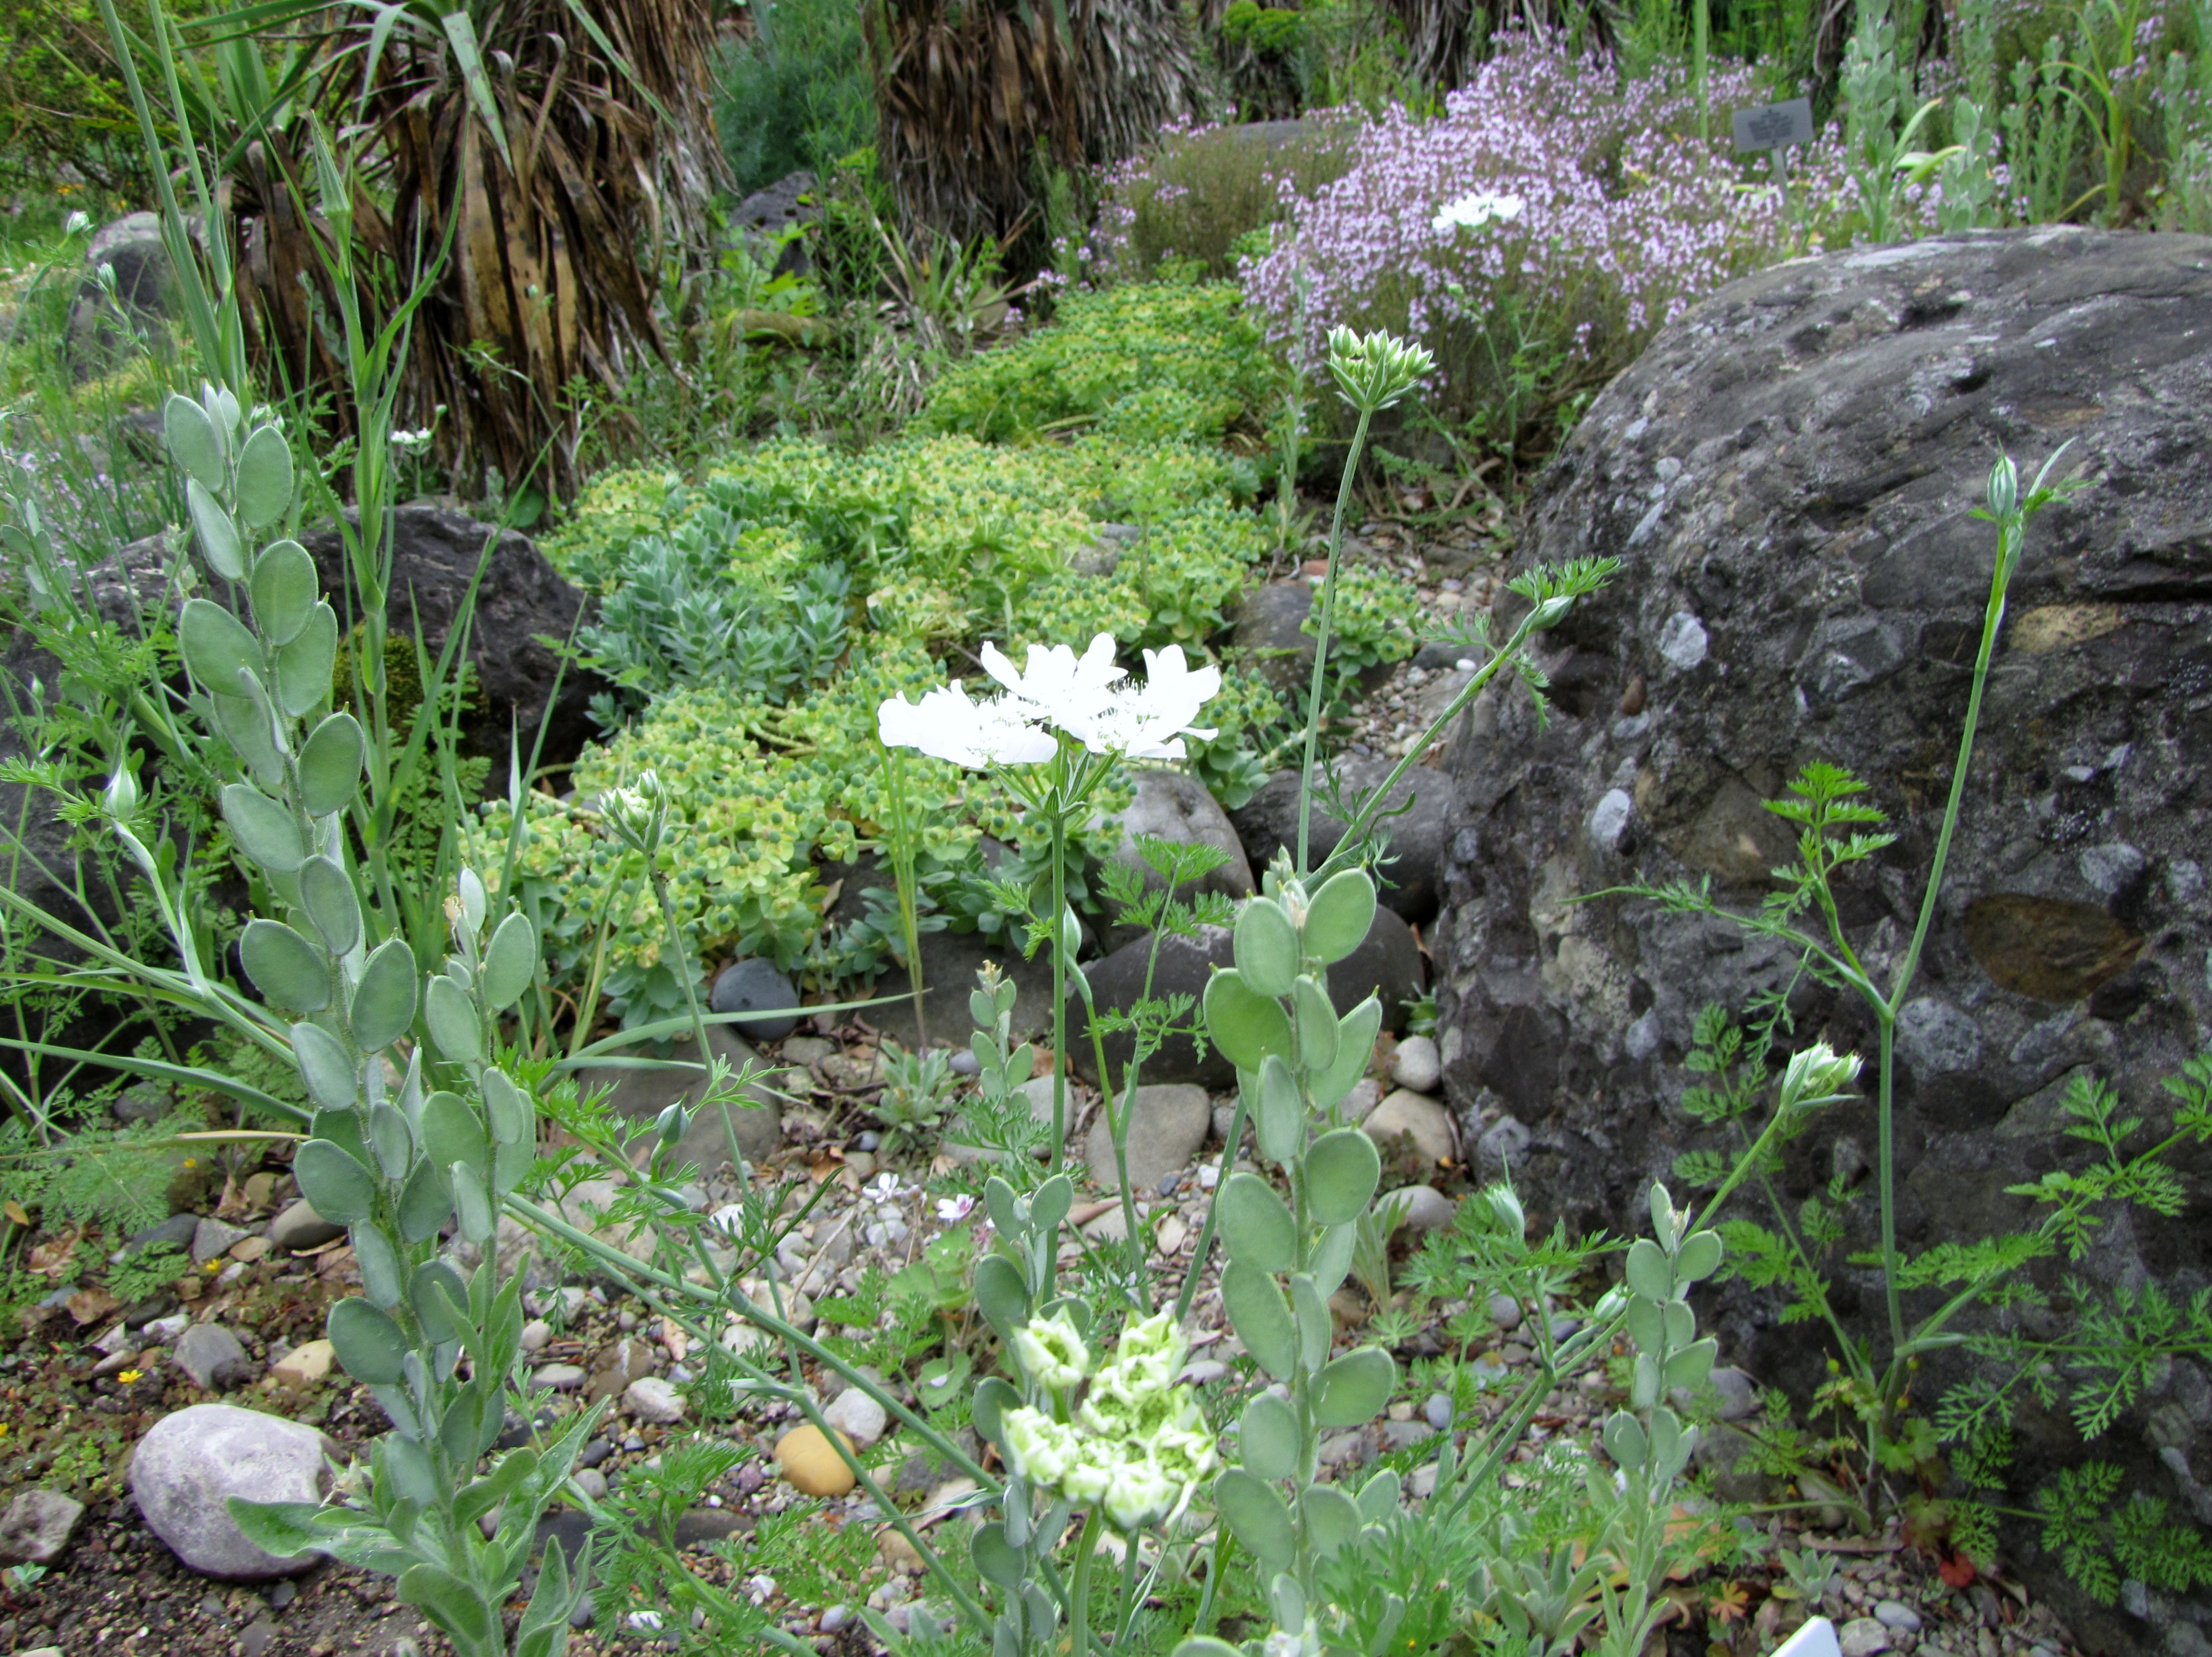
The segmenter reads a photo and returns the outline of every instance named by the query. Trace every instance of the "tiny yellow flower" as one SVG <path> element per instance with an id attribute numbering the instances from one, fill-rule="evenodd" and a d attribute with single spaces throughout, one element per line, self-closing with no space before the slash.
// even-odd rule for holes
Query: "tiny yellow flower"
<path id="1" fill-rule="evenodd" d="M 143 1376 L 143 1372 L 135 1369 L 128 1369 L 118 1373 L 118 1380 L 120 1384 L 128 1385 L 134 1383 Z"/>

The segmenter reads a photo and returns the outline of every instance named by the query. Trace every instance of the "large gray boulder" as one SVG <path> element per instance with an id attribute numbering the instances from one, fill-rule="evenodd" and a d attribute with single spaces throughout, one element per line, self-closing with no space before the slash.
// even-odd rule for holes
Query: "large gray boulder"
<path id="1" fill-rule="evenodd" d="M 228 1581 L 263 1581 L 295 1575 L 313 1568 L 320 1556 L 313 1553 L 289 1559 L 269 1554 L 245 1538 L 226 1505 L 232 1496 L 260 1502 L 319 1502 L 330 1484 L 325 1458 L 326 1442 L 319 1431 L 281 1417 L 226 1405 L 201 1404 L 165 1416 L 138 1442 L 128 1474 L 133 1496 L 148 1525 L 190 1569 Z"/>
<path id="2" fill-rule="evenodd" d="M 1735 908 L 1754 908 L 1793 850 L 1790 828 L 1762 808 L 1808 761 L 1829 760 L 1863 776 L 1899 840 L 1843 886 L 1844 921 L 1885 984 L 1913 924 L 1951 768 L 1992 560 L 1992 528 L 1972 518 L 1998 449 L 2033 470 L 2069 439 L 2064 471 L 2094 485 L 2032 530 L 1989 688 L 1966 806 L 1922 971 L 1900 1022 L 1897 1139 L 1900 1240 L 1908 1248 L 2020 1229 L 2032 1210 L 2005 1188 L 2087 1159 L 2090 1147 L 2063 1137 L 2057 1100 L 2081 1071 L 2104 1077 L 2161 1133 L 2175 1103 L 2158 1084 L 2204 1046 L 2212 1019 L 2204 871 L 2212 696 L 2212 240 L 2051 228 L 1962 236 L 1793 262 L 1728 286 L 1668 330 L 1594 404 L 1542 482 L 1524 558 L 1619 557 L 1620 577 L 1546 639 L 1545 665 L 1565 695 L 1540 730 L 1524 690 L 1500 685 L 1470 709 L 1449 756 L 1459 789 L 1435 952 L 1448 1089 L 1489 1161 L 1510 1160 L 1534 1215 L 1644 1232 L 1643 1188 L 1686 1149 L 1723 1142 L 1680 1108 L 1696 1011 L 1786 985 L 1791 961 L 1736 932 L 1623 896 L 1572 901 L 1630 881 L 1707 880 Z M 2135 1407 L 2095 1448 L 2177 1514 L 2212 1517 L 2212 1374 L 2185 1357 L 2151 1374 Z M 2205 1158 L 2184 1154 L 2184 1213 L 2106 1226 L 2073 1271 L 2100 1290 L 2156 1284 L 2182 1300 L 2207 1281 Z M 1804 1390 L 1826 1376 L 1818 1327 L 1778 1324 L 1778 1300 L 1734 1286 L 1717 1301 L 1723 1347 L 1755 1375 Z M 1794 1146 L 1780 1185 L 1790 1205 L 1838 1174 L 1858 1192 L 1841 1258 L 1870 1240 L 1874 1110 L 1838 1108 Z M 1856 999 L 1798 980 L 1795 1037 L 1874 1053 L 1872 1024 Z M 2171 1602 L 2133 1596 L 2148 1618 L 2069 1603 L 2089 1648 L 2160 1648 Z M 2024 1410 L 2017 1496 L 2081 1448 L 2062 1420 Z M 1839 1297 L 1852 1329 L 1873 1335 L 1881 1299 L 1872 1276 L 1845 1269 Z M 2025 1527 L 2006 1539 L 2046 1592 L 2065 1593 L 2063 1576 Z M 1930 1361 L 1914 1393 L 1929 1408 L 1963 1360 Z"/>

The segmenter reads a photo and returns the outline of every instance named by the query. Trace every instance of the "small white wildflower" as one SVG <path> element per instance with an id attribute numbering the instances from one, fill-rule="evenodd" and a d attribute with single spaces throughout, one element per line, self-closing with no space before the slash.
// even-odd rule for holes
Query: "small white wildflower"
<path id="1" fill-rule="evenodd" d="M 970 1195 L 963 1193 L 939 1199 L 935 1205 L 935 1211 L 939 1221 L 948 1225 L 957 1224 L 964 1221 L 975 1206 L 975 1199 Z"/>
<path id="2" fill-rule="evenodd" d="M 1476 229 L 1491 222 L 1508 222 L 1522 215 L 1527 203 L 1521 196 L 1479 191 L 1459 197 L 1445 204 L 1434 217 L 1431 226 L 1439 235 L 1448 235 L 1461 228 Z"/>

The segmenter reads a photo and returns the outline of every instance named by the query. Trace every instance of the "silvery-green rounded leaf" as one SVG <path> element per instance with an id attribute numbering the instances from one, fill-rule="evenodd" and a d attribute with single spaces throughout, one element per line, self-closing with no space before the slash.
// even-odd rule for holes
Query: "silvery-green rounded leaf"
<path id="1" fill-rule="evenodd" d="M 295 476 L 293 458 L 282 433 L 270 424 L 252 432 L 241 447 L 237 467 L 235 495 L 240 519 L 251 529 L 261 529 L 280 519 L 290 504 Z"/>
<path id="2" fill-rule="evenodd" d="M 504 1011 L 519 1000 L 529 986 L 539 963 L 537 931 L 528 917 L 518 911 L 507 915 L 495 931 L 484 956 L 482 980 L 486 1002 L 495 1011 Z"/>
<path id="3" fill-rule="evenodd" d="M 1242 1648 L 1217 1637 L 1209 1636 L 1189 1636 L 1181 1641 L 1175 1648 L 1171 1657 L 1245 1657 Z"/>
<path id="4" fill-rule="evenodd" d="M 1241 1416 L 1237 1443 L 1240 1465 L 1257 1478 L 1270 1480 L 1291 1478 L 1297 1472 L 1303 1446 L 1296 1414 L 1288 1403 L 1274 1394 L 1265 1391 L 1254 1394 Z"/>
<path id="5" fill-rule="evenodd" d="M 273 646 L 289 643 L 306 627 L 319 594 L 319 577 L 311 557 L 297 541 L 287 539 L 272 543 L 254 561 L 252 581 L 253 616 L 261 634 Z"/>
<path id="6" fill-rule="evenodd" d="M 1307 1602 L 1303 1586 L 1288 1572 L 1280 1572 L 1267 1584 L 1267 1602 L 1279 1630 L 1302 1630 L 1307 1623 Z"/>
<path id="7" fill-rule="evenodd" d="M 459 1231 L 465 1240 L 479 1244 L 490 1242 L 495 1228 L 495 1211 L 487 1182 L 476 1167 L 458 1161 L 449 1165 L 447 1170 L 453 1192 Z"/>
<path id="8" fill-rule="evenodd" d="M 1310 1258 L 1310 1272 L 1324 1299 L 1340 1287 L 1350 1269 L 1359 1227 L 1357 1221 L 1328 1227 Z"/>
<path id="9" fill-rule="evenodd" d="M 1285 1059 L 1271 1055 L 1260 1068 L 1255 1130 L 1260 1152 L 1270 1161 L 1286 1166 L 1303 1152 L 1306 1142 L 1307 1113 L 1292 1072 Z"/>
<path id="10" fill-rule="evenodd" d="M 1040 1235 L 1048 1236 L 1055 1233 L 1071 1210 L 1073 1202 L 1073 1184 L 1065 1174 L 1054 1175 L 1044 1181 L 1030 1197 L 1031 1224 Z"/>
<path id="11" fill-rule="evenodd" d="M 530 1097 L 501 1070 L 496 1067 L 485 1070 L 481 1083 L 494 1139 L 501 1144 L 526 1144 L 534 1138 L 534 1110 Z"/>
<path id="12" fill-rule="evenodd" d="M 1616 1411 L 1606 1422 L 1602 1436 L 1607 1453 L 1619 1466 L 1632 1473 L 1643 1470 L 1649 1457 L 1649 1442 L 1641 1425 L 1633 1415 L 1625 1411 Z"/>
<path id="13" fill-rule="evenodd" d="M 1722 1240 L 1717 1232 L 1704 1229 L 1683 1240 L 1675 1259 L 1674 1276 L 1678 1283 L 1687 1284 L 1700 1281 L 1712 1275 L 1722 1263 L 1723 1250 Z"/>
<path id="14" fill-rule="evenodd" d="M 1670 1356 L 1666 1366 L 1665 1380 L 1668 1388 L 1693 1388 L 1703 1385 L 1709 1378 L 1717 1358 L 1717 1342 L 1709 1336 Z"/>
<path id="15" fill-rule="evenodd" d="M 444 1168 L 459 1161 L 481 1170 L 489 1162 L 489 1148 L 482 1124 L 466 1100 L 454 1092 L 441 1090 L 432 1094 L 424 1104 L 420 1128 L 425 1153 L 434 1164 Z"/>
<path id="16" fill-rule="evenodd" d="M 467 1285 L 453 1266 L 444 1259 L 432 1259 L 416 1266 L 409 1282 L 408 1298 L 428 1339 L 437 1344 L 460 1340 L 466 1332 L 465 1322 L 470 1303 Z M 441 1290 L 452 1304 L 441 1298 Z"/>
<path id="17" fill-rule="evenodd" d="M 986 1211 L 1000 1236 L 1010 1242 L 1018 1242 L 1027 1228 L 1017 1208 L 1018 1198 L 1012 1186 L 1000 1175 L 993 1174 L 987 1181 L 984 1193 Z"/>
<path id="18" fill-rule="evenodd" d="M 1350 868 L 1331 877 L 1310 898 L 1301 936 L 1304 951 L 1329 964 L 1350 956 L 1364 942 L 1374 921 L 1377 898 L 1373 880 L 1364 870 Z"/>
<path id="19" fill-rule="evenodd" d="M 417 1163 L 410 1174 L 399 1199 L 398 1217 L 401 1237 L 408 1243 L 419 1243 L 436 1235 L 452 1217 L 453 1205 L 442 1170 L 427 1157 Z"/>
<path id="20" fill-rule="evenodd" d="M 1309 1543 L 1319 1557 L 1328 1559 L 1357 1540 L 1363 1521 L 1357 1502 L 1350 1495 L 1334 1486 L 1316 1484 L 1300 1492 L 1299 1502 Z"/>
<path id="21" fill-rule="evenodd" d="M 388 1180 L 402 1181 L 413 1165 L 414 1138 L 405 1117 L 390 1103 L 380 1101 L 368 1110 L 366 1138 L 375 1161 Z"/>
<path id="22" fill-rule="evenodd" d="M 318 599 L 300 634 L 277 651 L 275 689 L 278 704 L 292 718 L 303 718 L 312 713 L 331 697 L 338 637 L 336 613 L 326 602 Z"/>
<path id="23" fill-rule="evenodd" d="M 1259 996 L 1277 997 L 1286 995 L 1300 966 L 1299 940 L 1296 928 L 1281 906 L 1268 897 L 1249 899 L 1237 916 L 1233 936 L 1234 962 L 1246 986 Z"/>
<path id="24" fill-rule="evenodd" d="M 1231 1259 L 1245 1262 L 1259 1272 L 1272 1273 L 1288 1272 L 1297 1265 L 1297 1242 L 1296 1223 L 1287 1205 L 1265 1181 L 1253 1173 L 1240 1170 L 1231 1174 L 1216 1198 L 1216 1214 L 1222 1240 Z"/>
<path id="25" fill-rule="evenodd" d="M 220 798 L 223 817 L 237 846 L 262 869 L 274 875 L 299 871 L 307 854 L 298 827 L 290 811 L 250 784 L 235 782 L 222 788 Z"/>
<path id="26" fill-rule="evenodd" d="M 989 1253 L 977 1261 L 973 1276 L 973 1289 L 976 1305 L 1002 1339 L 1010 1339 L 1013 1331 L 1030 1320 L 1030 1302 L 1028 1289 L 1014 1263 L 1002 1255 Z"/>
<path id="27" fill-rule="evenodd" d="M 211 571 L 226 581 L 237 581 L 246 575 L 245 558 L 237 526 L 215 496 L 194 477 L 186 483 L 187 508 L 204 556 Z"/>
<path id="28" fill-rule="evenodd" d="M 392 938 L 370 953 L 356 988 L 349 1022 L 356 1043 L 372 1054 L 396 1041 L 412 1024 L 416 1005 L 416 969 L 410 949 L 403 938 Z"/>
<path id="29" fill-rule="evenodd" d="M 386 1311 L 398 1304 L 404 1289 L 401 1266 L 395 1248 L 380 1227 L 372 1221 L 357 1223 L 351 1228 L 350 1240 L 360 1271 L 364 1294 L 373 1306 Z"/>
<path id="30" fill-rule="evenodd" d="M 994 1443 L 1002 1443 L 1004 1411 L 1021 1406 L 1021 1396 L 1004 1378 L 988 1377 L 977 1384 L 971 1400 L 971 1418 L 979 1434 Z"/>
<path id="31" fill-rule="evenodd" d="M 178 628 L 179 644 L 187 666 L 197 683 L 213 694 L 238 695 L 240 670 L 258 673 L 261 664 L 261 647 L 250 630 L 227 610 L 206 598 L 189 598 L 180 609 Z"/>
<path id="32" fill-rule="evenodd" d="M 234 443 L 241 416 L 241 410 L 235 394 L 226 386 L 222 386 L 203 380 L 201 401 L 210 417 L 224 436 L 227 452 Z"/>
<path id="33" fill-rule="evenodd" d="M 1220 1275 L 1223 1306 L 1235 1332 L 1256 1360 L 1275 1380 L 1289 1381 L 1297 1368 L 1297 1334 L 1289 1304 L 1273 1277 L 1231 1259 Z"/>
<path id="34" fill-rule="evenodd" d="M 1674 1272 L 1663 1251 L 1650 1239 L 1639 1238 L 1631 1247 L 1626 1260 L 1625 1278 L 1632 1295 L 1662 1302 L 1672 1297 L 1674 1287 Z"/>
<path id="35" fill-rule="evenodd" d="M 345 956 L 361 943 L 363 927 L 362 912 L 351 880 L 336 862 L 326 857 L 314 857 L 300 865 L 301 904 L 321 936 L 324 944 L 334 956 Z"/>
<path id="36" fill-rule="evenodd" d="M 396 1384 L 404 1378 L 403 1360 L 410 1347 L 397 1322 L 361 1297 L 349 1297 L 332 1305 L 326 1319 L 326 1331 L 339 1365 L 355 1380 L 371 1384 Z"/>
<path id="37" fill-rule="evenodd" d="M 970 1006 L 971 1022 L 979 1035 L 990 1032 L 995 1027 L 996 1008 L 994 998 L 980 987 L 970 992 Z"/>
<path id="38" fill-rule="evenodd" d="M 528 1174 L 536 1158 L 536 1146 L 533 1139 L 495 1145 L 492 1160 L 492 1185 L 495 1196 L 502 1199 L 518 1188 Z"/>
<path id="39" fill-rule="evenodd" d="M 163 406 L 164 436 L 170 458 L 195 481 L 209 489 L 221 489 L 225 480 L 225 446 L 218 431 L 204 410 L 194 401 L 173 391 Z"/>
<path id="40" fill-rule="evenodd" d="M 326 954 L 287 925 L 258 917 L 249 922 L 240 940 L 240 961 L 247 974 L 270 1005 L 290 1013 L 313 1013 L 329 1005 L 331 990 L 330 959 Z"/>
<path id="41" fill-rule="evenodd" d="M 364 1118 L 360 1112 L 351 1107 L 336 1109 L 325 1108 L 316 1110 L 310 1122 L 310 1138 L 331 1143 L 365 1167 L 372 1161 L 363 1130 Z"/>
<path id="42" fill-rule="evenodd" d="M 1370 1524 L 1382 1524 L 1389 1521 L 1399 1510 L 1402 1483 L 1395 1469 L 1384 1467 L 1370 1478 L 1358 1492 L 1357 1502 L 1364 1521 Z"/>
<path id="43" fill-rule="evenodd" d="M 1300 1066 L 1310 1072 L 1328 1072 L 1339 1055 L 1339 1022 L 1325 989 L 1310 975 L 1301 974 L 1294 980 L 1291 995 L 1297 1037 Z"/>
<path id="44" fill-rule="evenodd" d="M 1661 1308 L 1665 1344 L 1669 1350 L 1679 1350 L 1690 1345 L 1696 1338 L 1696 1320 L 1694 1311 L 1683 1299 L 1668 1301 Z M 1650 1305 L 1632 1297 L 1626 1297 L 1630 1305 Z M 1658 1343 L 1652 1343 L 1648 1350 L 1657 1350 Z"/>
<path id="45" fill-rule="evenodd" d="M 446 1058 L 459 1063 L 471 1063 L 482 1058 L 482 1029 L 479 1017 L 465 990 L 451 977 L 441 974 L 428 980 L 425 997 L 425 1019 L 433 1041 Z"/>
<path id="46" fill-rule="evenodd" d="M 360 1089 L 357 1072 L 341 1041 L 320 1026 L 304 1022 L 294 1024 L 289 1031 L 295 1065 L 309 1096 L 318 1106 L 336 1111 L 351 1109 Z"/>
<path id="47" fill-rule="evenodd" d="M 1213 1489 L 1216 1508 L 1239 1542 L 1252 1555 L 1264 1573 L 1270 1575 L 1287 1569 L 1296 1557 L 1296 1539 L 1289 1508 L 1273 1485 L 1241 1469 L 1229 1469 L 1216 1480 Z"/>
<path id="48" fill-rule="evenodd" d="M 462 920 L 466 931 L 471 934 L 480 932 L 486 916 L 487 896 L 482 880 L 472 868 L 464 865 L 458 872 L 456 888 L 462 911 Z"/>
<path id="49" fill-rule="evenodd" d="M 1003 1523 L 994 1521 L 977 1527 L 971 1539 L 971 1554 L 981 1577 L 1009 1592 L 1018 1590 L 1025 1573 L 1025 1562 L 1022 1554 L 1007 1541 Z"/>
<path id="50" fill-rule="evenodd" d="M 1309 1084 L 1316 1108 L 1324 1110 L 1332 1109 L 1347 1097 L 1367 1071 L 1382 1021 L 1382 1008 L 1378 998 L 1372 993 L 1338 1021 L 1338 1045 L 1334 1061 L 1322 1071 L 1309 1075 Z"/>
<path id="51" fill-rule="evenodd" d="M 294 1157 L 294 1175 L 302 1194 L 320 1217 L 334 1223 L 349 1225 L 372 1217 L 376 1187 L 368 1169 L 341 1147 L 325 1139 L 310 1139 L 300 1146 Z"/>
<path id="52" fill-rule="evenodd" d="M 1310 1214 L 1320 1224 L 1331 1226 L 1353 1221 L 1368 1209 L 1380 1179 L 1380 1158 L 1373 1144 L 1359 1128 L 1346 1128 L 1331 1132 L 1315 1141 L 1305 1158 L 1306 1194 Z"/>
<path id="53" fill-rule="evenodd" d="M 1641 1351 L 1658 1350 L 1664 1342 L 1664 1329 L 1660 1302 L 1632 1296 L 1628 1301 L 1625 1315 L 1625 1327 L 1632 1342 Z"/>
<path id="54" fill-rule="evenodd" d="M 350 713 L 338 711 L 320 720 L 303 746 L 298 762 L 301 804 L 311 817 L 322 817 L 342 809 L 353 799 L 359 786 L 366 750 L 362 729 Z"/>
<path id="55" fill-rule="evenodd" d="M 1323 1366 L 1315 1379 L 1313 1398 L 1316 1420 L 1325 1427 L 1350 1427 L 1367 1422 L 1384 1410 L 1396 1380 L 1395 1364 L 1389 1353 L 1377 1347 L 1362 1347 Z"/>
<path id="56" fill-rule="evenodd" d="M 1655 1181 L 1648 1194 L 1648 1202 L 1658 1244 L 1662 1249 L 1672 1249 L 1677 1241 L 1677 1227 L 1670 1195 L 1662 1183 Z"/>
<path id="57" fill-rule="evenodd" d="M 257 679 L 243 674 L 238 683 L 250 695 L 233 695 L 213 694 L 210 697 L 216 727 L 246 763 L 252 776 L 266 788 L 280 787 L 283 779 L 283 766 L 271 729 L 271 712 Z"/>
<path id="58" fill-rule="evenodd" d="M 1308 1272 L 1293 1273 L 1289 1280 L 1290 1299 L 1297 1344 L 1297 1365 L 1309 1375 L 1317 1372 L 1327 1361 L 1334 1332 L 1334 1319 L 1317 1281 Z"/>
<path id="59" fill-rule="evenodd" d="M 1278 1001 L 1261 996 L 1246 985 L 1235 968 L 1215 972 L 1204 992 L 1203 1007 L 1208 1036 L 1231 1062 L 1239 1067 L 1257 1069 L 1269 1055 L 1289 1056 L 1291 1047 L 1289 1021 Z"/>

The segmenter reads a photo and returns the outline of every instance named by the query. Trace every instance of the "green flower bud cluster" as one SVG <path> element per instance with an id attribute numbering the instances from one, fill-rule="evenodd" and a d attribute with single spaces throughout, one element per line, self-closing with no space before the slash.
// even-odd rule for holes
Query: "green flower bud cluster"
<path id="1" fill-rule="evenodd" d="M 1362 336 L 1342 325 L 1332 329 L 1328 340 L 1329 371 L 1346 401 L 1361 415 L 1372 415 L 1395 404 L 1434 370 L 1435 360 L 1430 349 L 1377 330 Z"/>

